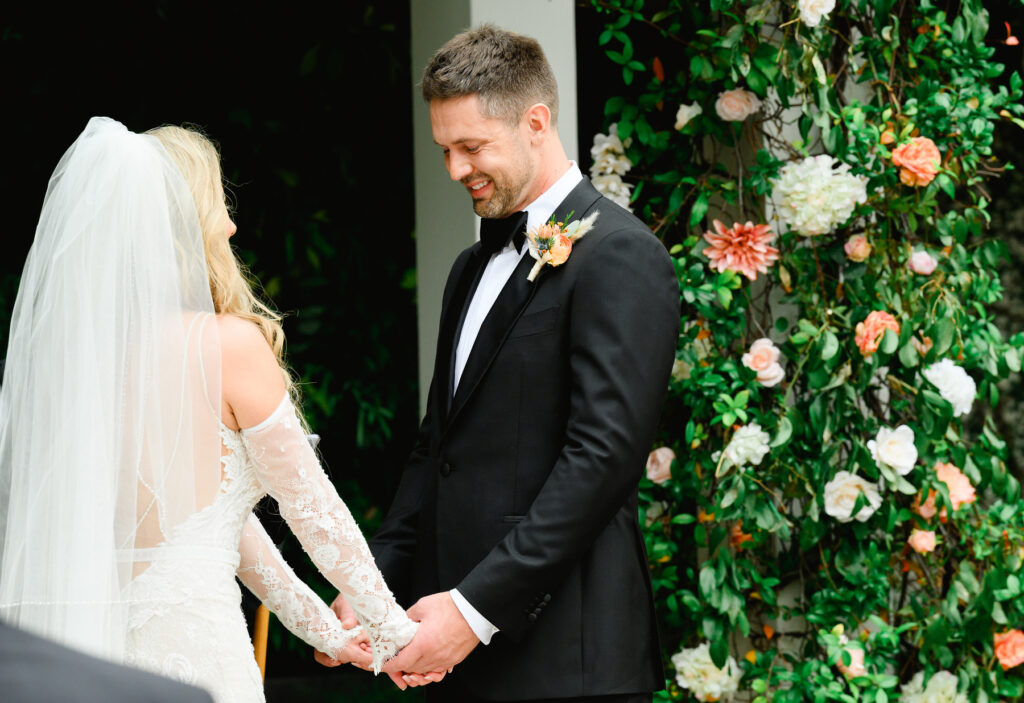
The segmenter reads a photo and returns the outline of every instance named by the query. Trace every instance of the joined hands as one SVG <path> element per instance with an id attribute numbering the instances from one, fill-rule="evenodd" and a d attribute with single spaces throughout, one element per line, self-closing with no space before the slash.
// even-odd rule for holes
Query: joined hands
<path id="1" fill-rule="evenodd" d="M 439 682 L 477 646 L 480 642 L 454 603 L 448 591 L 423 597 L 407 611 L 409 617 L 420 624 L 413 640 L 383 666 L 383 670 L 400 689 Z M 365 633 L 346 648 L 346 654 L 352 646 L 358 648 L 361 654 L 351 656 L 348 662 L 365 670 L 372 670 L 372 658 L 368 638 Z M 331 605 L 345 629 L 359 625 L 355 613 L 340 593 Z M 314 655 L 315 660 L 322 665 L 332 667 L 344 663 L 318 651 Z"/>

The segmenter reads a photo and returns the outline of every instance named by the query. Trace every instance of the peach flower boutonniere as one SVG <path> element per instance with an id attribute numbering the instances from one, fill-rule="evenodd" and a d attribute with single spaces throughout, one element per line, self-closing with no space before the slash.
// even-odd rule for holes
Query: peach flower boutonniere
<path id="1" fill-rule="evenodd" d="M 566 224 L 555 222 L 553 217 L 548 223 L 537 226 L 527 234 L 530 254 L 536 261 L 526 280 L 533 282 L 544 265 L 559 266 L 565 263 L 571 254 L 573 243 L 582 237 L 591 230 L 600 212 L 596 212 L 581 220 L 576 220 Z"/>

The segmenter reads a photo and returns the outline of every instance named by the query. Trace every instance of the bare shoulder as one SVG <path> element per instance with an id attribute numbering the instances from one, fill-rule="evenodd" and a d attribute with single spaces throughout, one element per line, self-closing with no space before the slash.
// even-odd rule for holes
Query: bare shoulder
<path id="1" fill-rule="evenodd" d="M 269 415 L 280 402 L 286 391 L 284 377 L 277 359 L 259 327 L 248 320 L 234 315 L 224 314 L 217 316 L 222 358 L 222 390 L 224 398 L 240 427 L 253 426 Z"/>
<path id="2" fill-rule="evenodd" d="M 270 347 L 261 330 L 253 322 L 231 314 L 217 314 L 216 319 L 222 350 L 226 353 L 259 353 L 264 351 L 272 354 Z"/>

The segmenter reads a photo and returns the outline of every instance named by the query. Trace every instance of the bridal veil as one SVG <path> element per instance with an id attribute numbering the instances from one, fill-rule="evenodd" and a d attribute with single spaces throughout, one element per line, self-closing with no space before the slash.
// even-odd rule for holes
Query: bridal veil
<path id="1" fill-rule="evenodd" d="M 147 567 L 147 556 L 189 516 L 214 500 L 220 480 L 220 443 L 218 435 L 220 357 L 202 237 L 194 202 L 183 177 L 155 137 L 133 133 L 113 120 L 95 117 L 61 159 L 50 180 L 16 300 L 6 354 L 7 364 L 0 396 L 0 619 L 114 661 L 122 658 L 125 636 L 125 586 Z"/>

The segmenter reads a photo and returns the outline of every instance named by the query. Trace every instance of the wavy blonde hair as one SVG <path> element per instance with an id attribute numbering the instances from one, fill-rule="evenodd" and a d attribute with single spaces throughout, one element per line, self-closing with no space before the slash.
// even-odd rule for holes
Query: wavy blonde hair
<path id="1" fill-rule="evenodd" d="M 251 322 L 259 328 L 273 351 L 284 376 L 289 395 L 297 402 L 298 396 L 297 389 L 284 357 L 285 338 L 280 315 L 257 297 L 252 280 L 248 272 L 236 257 L 225 233 L 226 221 L 229 217 L 223 185 L 219 153 L 215 144 L 201 132 L 193 128 L 165 125 L 146 132 L 159 140 L 181 172 L 192 194 L 200 221 L 214 309 L 219 314 L 231 314 Z"/>

